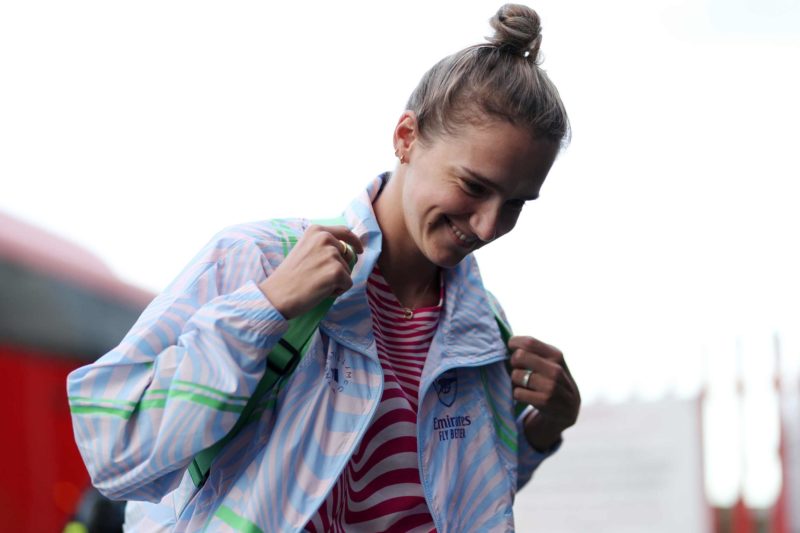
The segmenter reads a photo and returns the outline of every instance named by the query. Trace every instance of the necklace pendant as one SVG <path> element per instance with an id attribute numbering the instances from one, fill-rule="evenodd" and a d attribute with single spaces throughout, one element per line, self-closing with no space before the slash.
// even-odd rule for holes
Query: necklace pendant
<path id="1" fill-rule="evenodd" d="M 414 314 L 414 312 L 411 308 L 403 307 L 404 319 L 409 319 L 413 318 Z"/>

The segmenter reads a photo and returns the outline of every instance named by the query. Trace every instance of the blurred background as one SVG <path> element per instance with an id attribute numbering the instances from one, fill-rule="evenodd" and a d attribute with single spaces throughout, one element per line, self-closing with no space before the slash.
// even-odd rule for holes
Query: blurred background
<path id="1" fill-rule="evenodd" d="M 561 92 L 574 126 L 573 142 L 559 157 L 538 200 L 526 208 L 514 232 L 478 253 L 485 284 L 502 300 L 516 330 L 561 347 L 582 390 L 584 405 L 578 424 L 566 432 L 563 448 L 516 498 L 517 529 L 535 532 L 800 532 L 800 255 L 798 251 L 800 164 L 796 152 L 800 119 L 800 0 L 674 0 L 590 2 L 535 1 L 543 26 L 543 65 Z M 489 20 L 501 3 L 481 1 L 304 3 L 118 2 L 81 1 L 66 3 L 34 1 L 0 3 L 0 376 L 4 376 L 0 530 L 60 531 L 75 511 L 88 480 L 73 443 L 65 392 L 65 374 L 115 346 L 145 306 L 219 229 L 241 222 L 286 216 L 334 216 L 377 174 L 394 166 L 391 132 L 414 85 L 433 62 L 490 34 Z"/>

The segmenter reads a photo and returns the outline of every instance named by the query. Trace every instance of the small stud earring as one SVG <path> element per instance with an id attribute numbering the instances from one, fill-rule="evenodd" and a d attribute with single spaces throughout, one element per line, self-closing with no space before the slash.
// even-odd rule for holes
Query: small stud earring
<path id="1" fill-rule="evenodd" d="M 400 155 L 399 153 L 399 149 L 396 149 L 394 155 L 399 158 L 400 163 L 403 164 L 406 162 L 405 155 Z"/>

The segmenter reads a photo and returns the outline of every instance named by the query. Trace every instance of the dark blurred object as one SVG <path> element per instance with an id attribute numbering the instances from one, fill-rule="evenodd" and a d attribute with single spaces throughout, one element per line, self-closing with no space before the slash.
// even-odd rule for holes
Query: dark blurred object
<path id="1" fill-rule="evenodd" d="M 5 438 L 0 439 L 0 457 L 5 457 L 0 484 L 0 522 L 4 531 L 27 532 L 60 531 L 75 511 L 84 491 L 89 485 L 89 479 L 74 442 L 66 393 L 66 375 L 74 369 L 97 358 L 117 344 L 154 295 L 119 281 L 99 259 L 72 243 L 0 212 L 0 375 L 4 380 L 0 398 L 3 406 L 2 427 Z"/>
<path id="2" fill-rule="evenodd" d="M 55 356 L 68 356 L 84 361 L 93 360 L 117 344 L 152 298 L 152 294 L 122 282 L 95 256 L 76 245 L 23 222 L 0 213 L 0 342 L 47 350 Z"/>
<path id="3" fill-rule="evenodd" d="M 91 533 L 122 533 L 123 529 L 125 502 L 113 501 L 104 497 L 94 488 L 90 487 L 83 494 L 74 517 L 64 530 L 64 533 L 76 533 L 80 532 Z"/>

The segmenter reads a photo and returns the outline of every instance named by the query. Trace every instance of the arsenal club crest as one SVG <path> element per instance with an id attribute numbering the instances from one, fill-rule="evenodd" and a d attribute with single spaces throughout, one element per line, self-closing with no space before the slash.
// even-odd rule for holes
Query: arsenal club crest
<path id="1" fill-rule="evenodd" d="M 439 376 L 434 382 L 434 386 L 440 402 L 447 407 L 451 407 L 455 401 L 457 390 L 457 378 L 456 369 L 451 369 Z"/>

